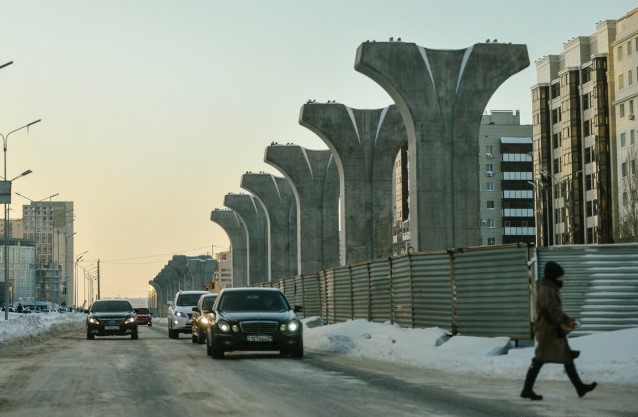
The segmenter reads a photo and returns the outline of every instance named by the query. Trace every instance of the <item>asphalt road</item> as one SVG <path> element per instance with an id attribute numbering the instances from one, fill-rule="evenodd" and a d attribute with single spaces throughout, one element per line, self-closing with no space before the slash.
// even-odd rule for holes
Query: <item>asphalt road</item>
<path id="1" fill-rule="evenodd" d="M 49 336 L 0 346 L 0 416 L 60 417 L 87 416 L 119 416 L 185 417 L 192 416 L 329 417 L 426 416 L 638 416 L 635 391 L 626 387 L 600 387 L 590 396 L 579 399 L 568 382 L 541 383 L 538 388 L 546 397 L 545 401 L 531 402 L 518 398 L 522 381 L 482 380 L 455 377 L 442 373 L 393 366 L 369 361 L 355 361 L 338 356 L 306 351 L 304 359 L 293 359 L 270 353 L 228 353 L 224 360 L 214 360 L 207 356 L 204 346 L 191 343 L 189 335 L 181 335 L 179 340 L 169 340 L 165 327 L 156 325 L 150 328 L 140 327 L 140 340 L 120 337 L 100 338 L 87 342 L 83 326 L 69 330 L 53 330 Z"/>

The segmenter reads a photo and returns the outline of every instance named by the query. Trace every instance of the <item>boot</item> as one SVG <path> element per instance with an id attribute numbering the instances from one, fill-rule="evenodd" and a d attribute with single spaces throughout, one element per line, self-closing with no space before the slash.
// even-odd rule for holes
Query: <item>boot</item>
<path id="1" fill-rule="evenodd" d="M 570 380 L 576 389 L 578 394 L 581 398 L 587 393 L 595 389 L 597 385 L 596 381 L 590 384 L 583 384 L 577 372 L 574 363 L 565 364 L 565 370 Z"/>
<path id="2" fill-rule="evenodd" d="M 571 350 L 570 352 L 572 359 L 575 359 L 579 357 L 580 355 L 580 351 L 576 350 Z"/>
<path id="3" fill-rule="evenodd" d="M 523 398 L 527 398 L 531 400 L 541 400 L 544 398 L 540 395 L 536 394 L 533 390 L 533 386 L 543 364 L 532 359 L 532 363 L 529 368 L 526 377 L 523 390 L 520 395 Z"/>

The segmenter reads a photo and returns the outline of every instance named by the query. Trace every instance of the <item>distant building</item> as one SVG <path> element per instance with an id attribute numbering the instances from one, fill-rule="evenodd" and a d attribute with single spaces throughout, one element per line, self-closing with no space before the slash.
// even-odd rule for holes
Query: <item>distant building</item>
<path id="1" fill-rule="evenodd" d="M 229 288 L 233 287 L 233 279 L 232 256 L 232 251 L 225 251 L 225 252 L 214 253 L 214 258 L 217 262 L 217 268 L 213 275 L 213 279 L 216 283 L 214 290 L 218 291 L 224 288 Z"/>
<path id="2" fill-rule="evenodd" d="M 11 238 L 8 243 L 8 256 L 9 262 L 8 266 L 9 278 L 9 303 L 16 306 L 18 303 L 27 304 L 33 304 L 36 290 L 35 286 L 35 264 L 36 250 L 34 242 L 21 239 Z M 5 292 L 4 242 L 0 247 L 0 303 L 4 307 L 6 295 Z"/>
<path id="3" fill-rule="evenodd" d="M 482 116 L 479 141 L 480 193 L 481 205 L 481 237 L 482 245 L 491 245 L 534 241 L 534 192 L 530 182 L 533 176 L 531 125 L 520 125 L 520 111 L 494 111 Z"/>

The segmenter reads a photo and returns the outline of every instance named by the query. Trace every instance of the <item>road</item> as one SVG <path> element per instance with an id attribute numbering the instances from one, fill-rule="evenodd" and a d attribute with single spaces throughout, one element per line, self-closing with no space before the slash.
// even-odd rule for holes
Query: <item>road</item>
<path id="1" fill-rule="evenodd" d="M 192 344 L 189 336 L 181 335 L 179 340 L 170 340 L 163 326 L 140 327 L 140 340 L 116 337 L 86 341 L 83 327 L 79 325 L 73 329 L 53 330 L 49 336 L 9 345 L 0 345 L 0 416 L 60 417 L 87 416 L 125 416 L 180 417 L 197 416 L 324 417 L 431 416 L 638 416 L 634 398 L 636 393 L 624 387 L 599 387 L 594 395 L 578 399 L 568 382 L 539 384 L 547 400 L 532 403 L 518 398 L 521 383 L 502 380 L 480 380 L 456 377 L 441 373 L 407 368 L 400 369 L 383 362 L 355 361 L 334 355 L 308 351 L 303 359 L 284 358 L 268 353 L 229 353 L 224 360 L 214 360 L 207 356 L 203 345 Z"/>

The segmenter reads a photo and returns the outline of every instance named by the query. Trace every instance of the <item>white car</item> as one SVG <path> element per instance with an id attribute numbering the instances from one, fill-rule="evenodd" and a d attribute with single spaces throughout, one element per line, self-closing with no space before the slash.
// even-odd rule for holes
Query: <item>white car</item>
<path id="1" fill-rule="evenodd" d="M 179 339 L 179 333 L 192 333 L 192 323 L 193 307 L 195 307 L 201 295 L 211 293 L 207 291 L 189 290 L 191 291 L 181 291 L 177 292 L 173 301 L 169 302 L 168 315 L 168 336 L 172 339 Z"/>

